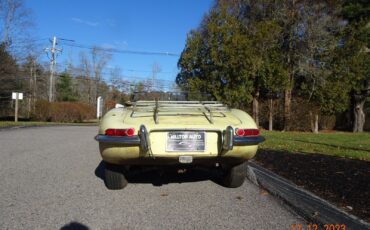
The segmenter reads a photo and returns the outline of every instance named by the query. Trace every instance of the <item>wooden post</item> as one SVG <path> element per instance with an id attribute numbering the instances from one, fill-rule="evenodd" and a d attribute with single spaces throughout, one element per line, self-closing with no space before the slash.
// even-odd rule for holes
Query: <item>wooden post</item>
<path id="1" fill-rule="evenodd" d="M 271 97 L 269 100 L 269 131 L 272 131 L 273 129 L 273 100 Z"/>
<path id="2" fill-rule="evenodd" d="M 17 91 L 16 95 L 15 104 L 15 122 L 18 122 L 18 104 L 19 94 Z"/>

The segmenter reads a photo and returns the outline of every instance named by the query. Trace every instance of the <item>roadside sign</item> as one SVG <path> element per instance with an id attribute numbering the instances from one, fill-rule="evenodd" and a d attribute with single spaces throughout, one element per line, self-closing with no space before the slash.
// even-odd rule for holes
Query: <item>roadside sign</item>
<path id="1" fill-rule="evenodd" d="M 17 93 L 18 95 L 18 100 L 23 100 L 23 93 L 12 92 L 12 99 L 16 100 L 17 98 Z"/>

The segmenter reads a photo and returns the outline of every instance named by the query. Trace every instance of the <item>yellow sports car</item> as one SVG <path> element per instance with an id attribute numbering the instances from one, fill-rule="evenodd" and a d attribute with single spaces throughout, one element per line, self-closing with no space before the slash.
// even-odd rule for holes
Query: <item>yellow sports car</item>
<path id="1" fill-rule="evenodd" d="M 255 156 L 259 142 L 264 141 L 254 121 L 246 112 L 236 109 L 232 109 L 221 103 L 213 101 L 161 101 L 157 100 L 149 101 L 139 100 L 121 108 L 113 109 L 106 113 L 101 121 L 98 134 L 95 138 L 99 143 L 99 149 L 105 165 L 105 184 L 108 189 L 122 189 L 128 184 L 125 175 L 131 166 L 138 165 L 144 167 L 150 165 L 160 166 L 173 165 L 194 165 L 220 168 L 222 174 L 221 183 L 227 187 L 238 187 L 242 185 L 246 176 L 246 161 Z"/>

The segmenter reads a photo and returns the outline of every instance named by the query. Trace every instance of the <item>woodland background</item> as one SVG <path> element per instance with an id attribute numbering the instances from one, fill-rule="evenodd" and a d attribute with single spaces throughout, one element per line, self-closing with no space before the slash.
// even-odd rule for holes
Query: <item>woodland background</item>
<path id="1" fill-rule="evenodd" d="M 24 98 L 21 102 L 21 118 L 32 120 L 76 122 L 94 118 L 97 95 L 104 98 L 106 110 L 129 99 L 129 95 L 134 91 L 153 93 L 163 91 L 187 91 L 192 99 L 197 99 L 201 93 L 211 94 L 214 98 L 234 107 L 240 108 L 249 112 L 261 127 L 271 130 L 293 130 L 317 132 L 321 130 L 344 130 L 358 132 L 370 129 L 369 115 L 370 111 L 370 3 L 366 0 L 328 0 L 324 1 L 294 0 L 217 0 L 198 26 L 188 33 L 186 44 L 179 58 L 178 65 L 179 72 L 171 86 L 164 87 L 162 82 L 156 79 L 156 75 L 161 71 L 160 63 L 154 63 L 147 80 L 124 80 L 120 68 L 108 68 L 111 57 L 109 50 L 93 47 L 86 52 L 80 52 L 79 61 L 66 63 L 55 74 L 56 78 L 54 96 L 55 100 L 48 102 L 49 73 L 49 63 L 42 63 L 40 56 L 46 54 L 35 45 L 36 38 L 32 38 L 33 24 L 30 10 L 26 8 L 22 0 L 0 0 L 0 116 L 3 120 L 11 119 L 14 114 L 14 102 L 11 98 L 11 92 L 24 92 Z"/>

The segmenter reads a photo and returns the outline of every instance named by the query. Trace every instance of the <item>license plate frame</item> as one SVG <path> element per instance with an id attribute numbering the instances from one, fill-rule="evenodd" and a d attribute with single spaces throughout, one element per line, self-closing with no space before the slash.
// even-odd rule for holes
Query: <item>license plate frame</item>
<path id="1" fill-rule="evenodd" d="M 167 132 L 166 145 L 166 152 L 205 152 L 206 135 L 204 131 L 170 131 L 172 132 Z"/>

